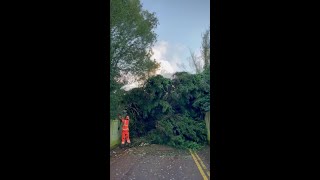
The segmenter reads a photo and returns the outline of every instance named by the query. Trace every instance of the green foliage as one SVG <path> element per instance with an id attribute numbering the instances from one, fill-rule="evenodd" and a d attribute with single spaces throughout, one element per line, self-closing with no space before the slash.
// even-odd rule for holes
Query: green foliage
<path id="1" fill-rule="evenodd" d="M 116 118 L 117 113 L 120 113 L 120 110 L 124 108 L 123 103 L 124 92 L 119 88 L 126 84 L 127 80 L 123 75 L 129 74 L 141 80 L 143 80 L 150 76 L 153 71 L 159 67 L 158 63 L 151 59 L 151 48 L 156 41 L 157 36 L 154 31 L 158 24 L 158 21 L 155 14 L 142 9 L 142 6 L 139 0 L 111 0 L 110 4 L 110 46 L 110 105 L 111 119 Z"/>
<path id="2" fill-rule="evenodd" d="M 207 143 L 206 138 L 206 130 L 204 118 L 205 112 L 210 111 L 210 88 L 208 72 L 206 70 L 199 74 L 190 74 L 186 72 L 180 72 L 175 74 L 172 80 L 159 75 L 149 79 L 143 88 L 137 88 L 133 89 L 126 94 L 124 100 L 125 106 L 129 114 L 133 119 L 130 126 L 132 137 L 139 137 L 147 135 L 148 139 L 151 143 L 164 144 L 179 148 L 191 148 L 196 149 Z"/>
<path id="3" fill-rule="evenodd" d="M 125 93 L 125 91 L 120 89 L 119 90 L 111 91 L 110 92 L 110 120 L 119 118 L 118 117 L 117 114 L 120 113 L 121 113 L 125 106 L 124 107 L 123 101 L 123 97 Z"/>
<path id="4" fill-rule="evenodd" d="M 148 137 L 152 143 L 162 144 L 166 144 L 175 147 L 184 149 L 185 148 L 194 148 L 192 149 L 198 148 L 205 144 L 206 140 L 206 132 L 205 123 L 202 121 L 195 121 L 189 117 L 181 115 L 172 115 L 170 116 L 165 116 L 156 123 L 156 129 L 151 132 Z"/>
<path id="5" fill-rule="evenodd" d="M 158 21 L 155 14 L 142 9 L 142 6 L 139 0 L 111 0 L 110 25 L 110 43 L 111 70 L 110 74 L 112 78 L 121 76 L 121 73 L 125 74 L 130 73 L 137 76 L 142 76 L 151 69 L 157 67 L 156 62 L 151 60 L 151 48 L 156 41 L 157 36 L 154 31 L 158 24 Z"/>

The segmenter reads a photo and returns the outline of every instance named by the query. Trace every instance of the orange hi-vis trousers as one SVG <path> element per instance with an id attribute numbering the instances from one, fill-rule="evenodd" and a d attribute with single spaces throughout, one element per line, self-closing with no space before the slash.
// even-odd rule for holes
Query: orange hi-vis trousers
<path id="1" fill-rule="evenodd" d="M 122 122 L 123 123 L 122 130 L 122 144 L 125 144 L 125 140 L 129 143 L 130 143 L 129 132 L 129 127 L 128 129 L 129 125 L 129 120 L 125 119 L 123 119 Z"/>
<path id="2" fill-rule="evenodd" d="M 125 143 L 126 140 L 129 144 L 130 143 L 129 132 L 129 130 L 123 130 L 122 133 L 122 144 L 126 144 Z"/>

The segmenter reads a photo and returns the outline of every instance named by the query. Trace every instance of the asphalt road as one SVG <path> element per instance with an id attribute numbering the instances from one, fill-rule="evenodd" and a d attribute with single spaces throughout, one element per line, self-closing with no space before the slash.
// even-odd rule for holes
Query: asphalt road
<path id="1" fill-rule="evenodd" d="M 145 146 L 128 148 L 123 149 L 117 148 L 110 151 L 110 179 L 113 180 L 160 180 L 158 179 L 178 180 L 182 179 L 189 180 L 195 180 L 210 179 L 210 147 L 208 146 L 199 152 L 195 152 L 187 150 L 179 150 L 166 146 L 150 144 Z"/>

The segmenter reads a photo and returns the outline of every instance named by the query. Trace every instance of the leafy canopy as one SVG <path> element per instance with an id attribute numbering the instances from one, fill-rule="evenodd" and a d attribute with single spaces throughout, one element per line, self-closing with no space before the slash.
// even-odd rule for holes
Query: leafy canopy
<path id="1" fill-rule="evenodd" d="M 111 119 L 116 117 L 116 114 L 123 108 L 122 103 L 124 92 L 120 89 L 123 85 L 128 83 L 131 79 L 146 80 L 160 65 L 150 58 L 152 54 L 151 48 L 156 41 L 157 36 L 154 30 L 158 26 L 158 21 L 155 14 L 142 9 L 142 6 L 139 0 L 111 0 L 110 3 L 111 7 L 110 18 L 110 39 L 111 37 L 110 46 L 110 105 Z"/>

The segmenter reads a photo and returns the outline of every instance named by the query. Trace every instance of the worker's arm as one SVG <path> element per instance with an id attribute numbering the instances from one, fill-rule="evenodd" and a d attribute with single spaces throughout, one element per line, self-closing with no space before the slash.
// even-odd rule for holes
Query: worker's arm
<path id="1" fill-rule="evenodd" d="M 122 119 L 120 115 L 119 113 L 118 116 L 118 117 L 121 122 Z"/>

